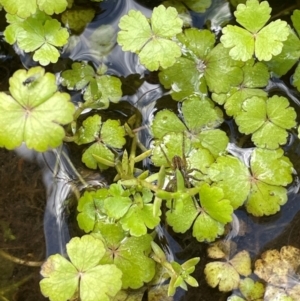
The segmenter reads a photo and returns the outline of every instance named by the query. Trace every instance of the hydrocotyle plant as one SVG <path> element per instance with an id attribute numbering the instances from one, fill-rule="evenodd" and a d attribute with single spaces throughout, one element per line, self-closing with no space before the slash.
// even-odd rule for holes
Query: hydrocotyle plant
<path id="1" fill-rule="evenodd" d="M 248 213 L 259 216 L 276 214 L 287 201 L 287 187 L 293 180 L 293 165 L 283 150 L 290 133 L 297 131 L 297 113 L 288 97 L 268 93 L 267 85 L 271 78 L 285 75 L 300 58 L 298 33 L 300 13 L 295 9 L 290 24 L 279 19 L 271 22 L 271 8 L 267 1 L 248 0 L 238 5 L 234 13 L 236 24 L 224 26 L 221 33 L 217 34 L 207 29 L 185 28 L 184 22 L 176 9 L 188 8 L 200 11 L 209 6 L 210 1 L 168 1 L 153 9 L 152 17 L 146 18 L 141 12 L 132 10 L 120 19 L 117 41 L 123 50 L 134 52 L 149 71 L 158 71 L 159 81 L 176 103 L 178 110 L 174 111 L 167 108 L 156 112 L 150 127 L 153 140 L 150 148 L 142 145 L 136 134 L 142 123 L 141 116 L 136 108 L 122 120 L 108 116 L 111 103 L 118 104 L 124 90 L 121 79 L 109 73 L 103 62 L 96 68 L 87 62 L 73 62 L 71 69 L 62 71 L 59 82 L 66 91 L 81 91 L 81 101 L 73 105 L 69 92 L 61 92 L 54 75 L 40 66 L 16 71 L 9 81 L 9 94 L 0 92 L 0 146 L 13 150 L 22 144 L 41 152 L 64 143 L 73 143 L 84 148 L 81 160 L 88 168 L 100 172 L 110 168 L 115 177 L 113 182 L 101 189 L 90 187 L 79 198 L 77 206 L 77 224 L 87 234 L 72 239 L 67 246 L 68 260 L 57 254 L 49 257 L 42 268 L 41 292 L 52 300 L 66 300 L 77 297 L 84 301 L 111 300 L 125 300 L 131 289 L 141 289 L 145 284 L 154 285 L 158 274 L 164 275 L 164 279 L 170 278 L 168 294 L 173 296 L 177 287 L 198 286 L 197 280 L 191 275 L 200 259 L 196 257 L 180 264 L 167 258 L 160 246 L 156 231 L 160 224 L 166 224 L 179 234 L 190 231 L 198 242 L 212 242 L 226 233 L 226 226 L 232 222 L 234 211 L 243 206 Z M 39 0 L 27 7 L 11 5 L 6 1 L 0 0 L 6 12 L 8 25 L 4 33 L 7 42 L 33 54 L 33 60 L 44 66 L 57 61 L 60 56 L 60 48 L 68 43 L 69 31 L 49 15 L 64 12 L 64 17 L 73 4 L 58 0 L 55 11 L 50 4 L 47 10 Z M 209 285 L 226 292 L 238 288 L 247 300 L 247 284 L 261 292 L 261 285 L 250 278 L 251 271 L 249 254 L 244 250 L 232 256 L 228 254 L 209 256 L 215 259 L 226 259 L 207 264 L 204 272 Z M 247 154 L 247 160 L 230 149 L 230 139 L 222 126 L 229 116 L 239 132 L 251 138 L 251 149 L 236 148 Z M 138 164 L 146 159 L 151 162 L 151 171 Z M 292 80 L 298 89 L 298 66 Z"/>

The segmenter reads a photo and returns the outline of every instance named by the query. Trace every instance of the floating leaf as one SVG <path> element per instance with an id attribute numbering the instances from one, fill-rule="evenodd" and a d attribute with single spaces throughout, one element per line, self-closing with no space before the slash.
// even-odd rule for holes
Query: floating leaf
<path id="1" fill-rule="evenodd" d="M 89 108 L 100 109 L 107 109 L 109 106 L 109 102 L 118 103 L 122 95 L 121 85 L 121 81 L 116 77 L 109 75 L 104 75 L 96 77 L 95 90 L 91 82 L 88 86 L 84 94 L 85 101 L 89 104 Z"/>
<path id="2" fill-rule="evenodd" d="M 257 148 L 253 152 L 251 156 L 251 167 L 252 173 L 255 178 L 268 184 L 275 185 L 280 185 L 285 186 L 291 183 L 293 179 L 292 178 L 293 167 L 292 164 L 288 158 L 284 156 L 284 152 L 282 149 L 272 150 L 262 149 Z"/>
<path id="3" fill-rule="evenodd" d="M 269 72 L 267 67 L 264 63 L 260 62 L 255 63 L 253 59 L 247 61 L 242 68 L 243 75 L 243 79 L 239 86 L 231 88 L 228 93 L 218 94 L 213 93 L 212 98 L 215 101 L 219 104 L 225 104 L 226 113 L 231 116 L 235 116 L 242 111 L 242 103 L 248 98 L 255 96 L 265 98 L 267 97 L 267 93 L 261 89 L 256 89 L 259 88 L 264 87 L 268 84 L 269 76 Z"/>
<path id="4" fill-rule="evenodd" d="M 128 237 L 124 239 L 118 243 L 110 244 L 107 245 L 107 251 L 109 254 L 109 256 L 104 257 L 100 263 L 113 263 L 121 270 L 123 274 L 122 278 L 123 288 L 125 289 L 129 287 L 133 289 L 139 288 L 146 282 L 151 281 L 155 274 L 155 262 L 149 256 L 151 249 L 151 245 L 152 237 L 148 234 L 138 237 Z"/>
<path id="5" fill-rule="evenodd" d="M 106 169 L 111 165 L 104 164 L 100 162 L 97 158 L 98 157 L 102 158 L 114 164 L 114 155 L 110 149 L 106 147 L 103 143 L 99 142 L 96 142 L 86 149 L 82 156 L 82 160 L 86 165 L 88 167 L 92 169 L 96 169 L 98 167 L 102 170 Z"/>
<path id="6" fill-rule="evenodd" d="M 153 198 L 153 195 L 150 190 L 146 189 L 141 190 L 143 191 L 137 191 L 134 195 L 134 200 L 126 214 L 122 217 L 120 221 L 122 228 L 126 231 L 130 231 L 130 235 L 137 236 L 145 235 L 149 229 L 153 229 L 159 224 L 160 220 L 159 216 L 161 215 L 160 209 L 156 217 L 153 214 L 153 206 L 154 206 L 151 202 Z"/>
<path id="7" fill-rule="evenodd" d="M 41 273 L 45 278 L 40 281 L 41 291 L 45 297 L 49 297 L 51 301 L 62 301 L 71 299 L 78 291 L 81 301 L 109 301 L 111 297 L 115 296 L 121 288 L 122 284 L 121 280 L 122 272 L 113 264 L 109 264 L 99 265 L 99 262 L 105 253 L 105 249 L 103 243 L 99 240 L 87 235 L 86 235 L 80 238 L 74 237 L 67 245 L 67 252 L 70 258 L 70 261 L 58 254 L 49 257 L 42 267 Z"/>
<path id="8" fill-rule="evenodd" d="M 180 47 L 171 39 L 182 31 L 182 21 L 178 16 L 176 9 L 172 7 L 166 8 L 162 5 L 159 6 L 154 8 L 149 24 L 147 19 L 141 12 L 132 10 L 127 15 L 123 16 L 120 20 L 119 26 L 121 30 L 118 34 L 118 42 L 124 51 L 131 51 L 139 54 L 140 61 L 151 71 L 157 70 L 160 66 L 164 68 L 170 67 L 175 63 L 175 59 L 181 55 Z"/>
<path id="9" fill-rule="evenodd" d="M 24 19 L 35 13 L 37 10 L 37 8 L 49 15 L 51 15 L 55 13 L 58 14 L 62 12 L 67 8 L 67 4 L 68 4 L 67 0 L 57 0 L 53 1 L 47 0 L 30 0 L 25 2 L 21 0 L 12 1 L 8 0 L 1 0 L 1 5 L 3 5 L 6 12 L 10 14 L 15 15 L 15 14 L 19 17 L 24 18 Z"/>
<path id="10" fill-rule="evenodd" d="M 161 110 L 156 114 L 151 127 L 153 134 L 154 137 L 159 139 L 171 132 L 173 132 L 182 133 L 185 129 L 186 131 L 186 127 L 182 122 L 176 115 L 176 114 L 168 110 Z"/>
<path id="11" fill-rule="evenodd" d="M 227 147 L 229 140 L 229 139 L 225 132 L 221 130 L 217 129 L 214 129 L 210 130 L 204 130 L 200 132 L 197 136 L 197 139 L 191 143 L 197 148 L 200 148 L 197 146 L 199 142 L 201 146 L 206 149 L 216 158 L 223 154 L 225 151 Z"/>
<path id="12" fill-rule="evenodd" d="M 79 145 L 89 143 L 95 141 L 99 135 L 101 122 L 101 118 L 99 115 L 95 115 L 89 117 L 83 121 L 82 125 L 78 130 L 75 136 L 75 142 Z"/>
<path id="13" fill-rule="evenodd" d="M 284 186 L 288 184 L 292 181 L 292 165 L 288 158 L 282 155 L 284 154 L 282 149 L 273 150 L 261 149 L 255 149 L 252 154 L 250 163 L 253 177 L 250 178 L 251 184 L 251 190 L 246 203 L 246 210 L 256 216 L 269 215 L 274 214 L 280 210 L 280 206 L 286 203 L 287 199 L 287 192 L 285 188 L 280 185 Z"/>
<path id="14" fill-rule="evenodd" d="M 228 98 L 226 101 L 224 108 L 225 108 L 226 112 L 229 116 L 237 116 L 241 111 L 242 113 L 242 106 L 245 100 L 246 100 L 255 96 L 263 99 L 267 99 L 267 94 L 268 93 L 261 89 L 242 88 L 238 89 L 232 89 Z"/>
<path id="15" fill-rule="evenodd" d="M 72 64 L 72 69 L 63 71 L 61 75 L 62 77 L 62 85 L 65 86 L 70 90 L 76 89 L 77 90 L 83 89 L 90 81 L 94 76 L 95 72 L 93 68 L 87 64 L 83 62 L 76 62 Z"/>
<path id="16" fill-rule="evenodd" d="M 260 282 L 255 282 L 250 278 L 245 278 L 240 281 L 239 289 L 242 294 L 246 299 L 247 300 L 259 300 L 263 301 L 264 299 L 265 288 L 263 284 Z"/>
<path id="17" fill-rule="evenodd" d="M 206 241 L 207 242 L 211 242 L 224 233 L 224 227 L 225 225 L 215 220 L 207 214 L 204 211 L 196 220 L 193 226 L 193 236 L 200 242 Z"/>
<path id="18" fill-rule="evenodd" d="M 124 139 L 125 133 L 125 128 L 121 126 L 119 121 L 117 120 L 111 120 L 109 119 L 103 123 L 101 130 L 101 138 L 104 144 L 105 144 L 111 147 L 118 148 L 122 148 L 122 147 L 126 142 L 125 137 Z"/>
<path id="19" fill-rule="evenodd" d="M 194 94 L 206 94 L 207 92 L 206 82 L 205 81 L 195 66 L 195 62 L 193 60 L 183 57 L 181 57 L 176 60 L 175 64 L 171 67 L 161 71 L 159 74 L 159 79 L 166 89 L 171 89 L 171 95 L 174 100 L 181 101 L 186 97 Z M 178 74 L 183 75 L 178 78 Z"/>
<path id="20" fill-rule="evenodd" d="M 95 227 L 98 222 L 105 222 L 107 219 L 107 214 L 104 208 L 104 201 L 108 196 L 108 190 L 104 188 L 96 191 L 86 192 L 84 194 L 79 200 L 77 209 L 79 212 L 77 219 L 79 227 L 87 233 L 93 231 Z"/>
<path id="21" fill-rule="evenodd" d="M 222 189 L 218 187 L 211 187 L 206 183 L 201 186 L 200 191 L 200 202 L 203 209 L 208 214 L 213 218 L 218 221 L 225 224 L 232 220 L 233 207 L 230 205 L 230 201 L 224 198 L 224 194 Z"/>
<path id="22" fill-rule="evenodd" d="M 223 121 L 223 116 L 222 111 L 218 108 L 216 108 L 214 104 L 209 98 L 205 97 L 191 96 L 183 102 L 182 107 L 182 112 L 186 126 L 192 134 L 198 134 L 203 128 L 207 129 L 214 128 L 220 125 Z"/>
<path id="23" fill-rule="evenodd" d="M 286 130 L 291 128 L 295 125 L 296 111 L 291 107 L 289 107 L 289 101 L 284 97 L 274 95 L 274 96 L 266 100 L 258 97 L 253 97 L 244 101 L 242 107 L 242 112 L 239 113 L 235 120 L 238 125 L 241 132 L 247 134 L 253 133 L 252 140 L 258 146 L 264 148 L 275 149 L 286 142 L 287 136 Z"/>
<path id="24" fill-rule="evenodd" d="M 72 30 L 73 30 L 77 33 L 78 33 L 82 32 L 88 23 L 90 23 L 93 19 L 95 15 L 95 10 L 92 8 L 83 7 L 85 8 L 78 7 L 80 8 L 72 8 L 74 9 L 64 11 L 61 16 L 61 21 Z"/>
<path id="25" fill-rule="evenodd" d="M 209 8 L 211 5 L 211 0 L 200 0 L 202 1 L 194 0 L 179 0 L 182 1 L 189 9 L 198 13 L 203 12 L 205 12 L 207 8 Z"/>
<path id="26" fill-rule="evenodd" d="M 34 52 L 33 59 L 38 62 L 42 65 L 47 65 L 51 62 L 52 63 L 56 63 L 60 55 L 59 50 L 55 47 L 62 47 L 67 43 L 69 35 L 67 29 L 61 27 L 61 24 L 55 19 L 53 19 L 46 15 L 42 12 L 38 12 L 37 14 L 26 19 L 21 23 L 17 22 L 15 26 L 20 26 L 17 28 L 15 28 L 16 38 L 19 47 L 26 52 Z M 8 40 L 14 40 L 13 38 Z"/>
<path id="27" fill-rule="evenodd" d="M 294 32 L 290 29 L 290 33 L 286 41 L 283 42 L 283 46 L 282 50 L 280 54 L 273 57 L 270 61 L 266 62 L 266 64 L 271 72 L 272 72 L 279 77 L 286 74 L 295 64 L 299 59 L 300 55 L 300 41 L 299 39 Z"/>
<path id="28" fill-rule="evenodd" d="M 109 192 L 110 190 L 109 196 L 105 199 L 104 203 L 104 207 L 109 217 L 116 219 L 119 219 L 124 216 L 129 209 L 132 204 L 132 201 L 127 191 L 124 191 L 124 190 L 121 185 L 117 184 L 112 184 L 110 187 Z"/>
<path id="29" fill-rule="evenodd" d="M 295 87 L 296 87 L 299 92 L 300 90 L 300 65 L 298 64 L 292 78 L 293 80 L 292 82 Z"/>
<path id="30" fill-rule="evenodd" d="M 3 115 L 0 121 L 0 144 L 9 149 L 17 148 L 24 141 L 28 148 L 32 148 L 38 151 L 45 151 L 49 148 L 54 148 L 60 145 L 65 135 L 64 129 L 59 125 L 69 123 L 73 120 L 74 106 L 70 101 L 70 94 L 58 92 L 54 74 L 46 73 L 44 69 L 40 67 L 33 67 L 27 71 L 23 70 L 17 70 L 10 79 L 10 89 L 11 96 L 1 92 L 0 95 L 0 111 Z"/>
<path id="31" fill-rule="evenodd" d="M 7 25 L 3 33 L 6 41 L 10 44 L 12 45 L 16 42 L 18 31 L 22 28 L 22 24 L 24 21 L 24 19 L 19 17 L 16 15 L 12 15 L 8 13 L 6 15 L 7 24 L 8 23 L 11 25 Z"/>
<path id="32" fill-rule="evenodd" d="M 227 262 L 223 262 L 217 261 L 206 264 L 204 271 L 206 278 L 207 283 L 212 287 L 218 286 L 219 290 L 224 292 L 231 291 L 238 288 L 240 281 L 240 275 L 247 276 L 251 274 L 251 261 L 249 253 L 246 251 L 241 251 L 234 256 L 231 260 Z"/>
<path id="33" fill-rule="evenodd" d="M 174 210 L 171 210 L 167 211 L 166 216 L 168 224 L 172 227 L 175 232 L 184 233 L 191 227 L 195 219 L 198 215 L 198 212 L 195 206 L 191 197 L 181 200 L 182 204 L 182 206 L 176 206 L 176 203 Z"/>
<path id="34" fill-rule="evenodd" d="M 229 53 L 232 59 L 246 61 L 251 59 L 254 53 L 259 61 L 270 61 L 272 57 L 281 53 L 283 47 L 283 43 L 287 38 L 289 34 L 289 27 L 285 21 L 277 20 L 272 22 L 266 26 L 265 25 L 269 19 L 271 10 L 267 1 L 263 1 L 260 3 L 256 0 L 249 0 L 244 4 L 239 4 L 234 14 L 238 23 L 242 25 L 245 29 L 237 26 L 228 25 L 222 30 L 223 34 L 221 38 L 221 42 L 225 47 L 230 49 Z"/>
<path id="35" fill-rule="evenodd" d="M 249 180 L 250 174 L 247 167 L 237 158 L 230 156 L 222 156 L 217 158 L 216 162 L 210 166 L 208 173 L 211 180 L 215 182 L 218 187 L 222 188 L 225 198 L 230 200 L 231 205 L 235 209 L 242 205 L 245 201 L 250 191 L 250 182 Z M 235 180 L 239 178 L 239 181 Z"/>
<path id="36" fill-rule="evenodd" d="M 206 67 L 204 74 L 208 87 L 211 92 L 220 93 L 225 93 L 229 91 L 232 86 L 235 86 L 241 83 L 243 78 L 242 73 L 241 66 L 242 66 L 241 62 L 234 61 L 230 56 L 228 51 L 222 44 L 218 44 L 207 56 L 205 62 Z"/>
<path id="37" fill-rule="evenodd" d="M 103 123 L 101 123 L 101 118 L 97 115 L 92 116 L 94 117 L 89 117 L 84 121 L 82 126 L 79 129 L 75 136 L 75 142 L 79 144 L 88 143 L 98 140 L 83 152 L 82 160 L 89 168 L 96 169 L 98 165 L 99 169 L 106 169 L 111 166 L 114 166 L 114 154 L 107 146 L 111 147 L 120 148 L 124 145 L 126 141 L 124 137 L 125 133 L 124 129 L 117 120 L 111 120 L 109 119 Z"/>

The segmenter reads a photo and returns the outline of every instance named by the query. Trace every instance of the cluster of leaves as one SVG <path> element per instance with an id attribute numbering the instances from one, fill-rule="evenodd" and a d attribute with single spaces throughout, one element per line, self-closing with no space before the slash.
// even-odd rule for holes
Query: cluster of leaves
<path id="1" fill-rule="evenodd" d="M 171 279 L 169 287 L 169 295 L 174 295 L 176 287 L 180 286 L 187 290 L 185 282 L 196 287 L 197 281 L 188 274 L 194 272 L 194 267 L 200 259 L 195 259 L 188 261 L 181 265 L 175 262 L 168 262 L 163 252 L 158 245 L 153 242 L 153 237 L 147 233 L 149 229 L 153 229 L 159 224 L 161 212 L 154 216 L 153 213 L 153 194 L 149 189 L 141 187 L 139 188 L 124 189 L 121 184 L 113 184 L 108 188 L 103 188 L 96 191 L 89 192 L 85 192 L 79 201 L 78 208 L 79 213 L 77 217 L 79 227 L 87 233 L 92 233 L 98 237 L 103 241 L 106 251 L 105 256 L 99 262 L 103 264 L 115 264 L 122 272 L 122 289 L 137 289 L 143 286 L 144 282 L 149 282 L 154 278 L 156 270 L 155 261 L 159 263 L 166 271 Z M 151 245 L 155 255 L 150 257 Z"/>
<path id="2" fill-rule="evenodd" d="M 52 14 L 61 14 L 61 21 L 69 28 L 77 32 L 82 31 L 85 27 L 93 18 L 95 14 L 95 9 L 85 9 L 76 6 L 72 9 L 73 1 L 61 0 L 50 1 L 38 0 L 32 0 L 25 2 L 21 0 L 12 1 L 8 0 L 1 0 L 0 3 L 6 11 L 6 20 L 9 25 L 5 28 L 4 33 L 5 40 L 11 45 L 16 43 L 19 48 L 26 52 L 34 52 L 33 60 L 44 66 L 57 62 L 60 55 L 60 48 L 66 45 L 69 41 L 69 33 L 67 29 L 62 27 L 61 24 L 57 18 L 52 18 Z M 95 2 L 99 2 L 103 0 L 90 0 Z"/>
<path id="3" fill-rule="evenodd" d="M 122 95 L 121 86 L 121 82 L 119 78 L 109 75 L 105 75 L 107 69 L 105 65 L 100 65 L 96 72 L 95 72 L 93 67 L 83 62 L 76 62 L 72 64 L 72 70 L 66 70 L 62 72 L 62 85 L 67 87 L 70 90 L 83 90 L 83 98 L 85 102 L 81 105 L 81 109 L 89 108 L 90 109 L 107 109 L 109 106 L 109 102 L 118 103 Z"/>

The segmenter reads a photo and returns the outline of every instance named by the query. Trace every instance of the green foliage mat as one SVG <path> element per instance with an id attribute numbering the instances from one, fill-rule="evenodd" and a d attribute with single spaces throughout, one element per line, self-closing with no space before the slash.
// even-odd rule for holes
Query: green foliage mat
<path id="1" fill-rule="evenodd" d="M 180 264 L 162 250 L 166 247 L 159 242 L 156 230 L 162 222 L 176 233 L 189 233 L 199 242 L 218 242 L 208 248 L 208 256 L 216 261 L 205 264 L 204 275 L 209 285 L 225 292 L 239 290 L 230 300 L 261 300 L 265 289 L 267 295 L 280 294 L 282 300 L 294 301 L 298 287 L 287 288 L 276 278 L 271 281 L 266 271 L 280 269 L 280 262 L 288 262 L 287 250 L 296 256 L 298 251 L 287 247 L 279 253 L 266 253 L 262 262 L 257 261 L 254 273 L 274 287 L 269 289 L 252 275 L 250 254 L 245 250 L 230 251 L 230 227 L 235 221 L 235 210 L 242 207 L 249 213 L 257 217 L 273 215 L 288 201 L 287 189 L 297 172 L 283 150 L 290 137 L 299 131 L 297 112 L 287 95 L 279 95 L 274 89 L 270 92 L 269 84 L 274 78 L 292 73 L 291 83 L 300 91 L 300 68 L 298 63 L 300 56 L 300 10 L 293 10 L 290 20 L 276 19 L 268 2 L 255 0 L 233 1 L 235 20 L 230 24 L 223 24 L 219 35 L 208 29 L 198 29 L 191 26 L 189 11 L 203 12 L 213 3 L 209 0 L 172 0 L 155 7 L 148 18 L 139 11 L 131 10 L 120 18 L 118 33 L 112 26 L 104 25 L 91 35 L 89 43 L 102 61 L 95 69 L 91 62 L 75 62 L 56 76 L 40 66 L 16 71 L 9 80 L 9 93 L 0 92 L 0 146 L 13 150 L 23 143 L 29 148 L 43 152 L 65 143 L 73 143 L 80 152 L 81 160 L 91 172 L 98 173 L 108 172 L 115 178 L 109 183 L 93 182 L 75 170 L 74 192 L 77 197 L 77 221 L 80 229 L 87 233 L 80 238 L 75 236 L 67 245 L 68 259 L 59 254 L 51 255 L 43 265 L 41 272 L 44 278 L 40 283 L 42 293 L 52 301 L 61 301 L 77 298 L 83 301 L 129 300 L 136 289 L 139 299 L 146 287 L 158 286 L 168 279 L 167 295 L 172 296 L 179 287 L 185 290 L 190 286 L 197 287 L 199 282 L 192 275 L 200 258 L 195 256 Z M 62 46 L 70 47 L 77 38 L 69 35 L 70 31 L 81 32 L 95 15 L 95 6 L 91 3 L 86 11 L 72 1 L 60 0 L 14 1 L 0 0 L 6 15 L 7 25 L 4 32 L 6 42 L 31 55 L 36 63 L 55 71 L 61 63 Z M 149 129 L 153 140 L 148 148 L 141 143 L 138 133 L 146 125 L 138 109 L 131 107 L 128 114 L 119 103 L 126 94 L 125 81 L 112 73 L 105 64 L 105 57 L 117 42 L 122 50 L 134 53 L 146 69 L 157 72 L 160 84 L 175 102 L 178 110 L 170 110 L 168 106 L 154 112 Z M 234 154 L 227 128 L 229 122 L 242 138 L 240 147 L 245 146 L 243 139 L 247 140 L 250 147 L 248 160 Z M 130 92 L 146 80 L 138 75 L 131 75 L 134 81 Z M 76 106 L 71 101 L 71 94 L 75 92 L 82 96 Z M 274 267 L 270 259 L 277 257 Z"/>

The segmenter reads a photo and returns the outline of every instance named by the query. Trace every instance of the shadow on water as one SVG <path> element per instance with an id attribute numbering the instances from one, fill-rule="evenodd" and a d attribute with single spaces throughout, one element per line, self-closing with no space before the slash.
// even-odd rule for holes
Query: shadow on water
<path id="1" fill-rule="evenodd" d="M 17 157 L 15 153 L 0 148 L 0 249 L 28 262 L 39 262 L 44 260 L 46 256 L 57 252 L 65 253 L 65 244 L 69 238 L 69 232 L 66 226 L 62 204 L 72 189 L 75 182 L 79 187 L 78 177 L 65 159 L 61 158 L 61 165 L 57 173 L 53 172 L 58 156 L 55 152 L 42 163 L 51 175 L 55 174 L 57 180 L 46 189 L 43 183 L 43 176 L 39 166 L 35 163 Z M 129 89 L 120 104 L 112 107 L 118 114 L 122 111 L 122 106 L 129 110 L 137 109 L 143 117 L 139 132 L 139 138 L 144 145 L 149 146 L 152 138 L 148 128 L 154 115 L 160 108 L 167 108 L 177 111 L 177 105 L 157 82 L 154 74 L 148 72 L 139 63 L 136 56 L 130 53 L 124 53 L 116 43 L 116 33 L 119 19 L 131 9 L 138 9 L 149 18 L 152 7 L 158 5 L 161 1 L 148 1 L 111 0 L 100 3 L 101 11 L 79 36 L 73 35 L 69 44 L 64 50 L 60 62 L 51 68 L 58 72 L 70 67 L 71 61 L 87 60 L 97 68 L 103 61 L 108 67 L 108 73 L 124 77 L 124 89 Z M 298 192 L 298 181 L 297 176 L 289 189 L 289 201 L 282 207 L 281 211 L 273 216 L 258 218 L 249 215 L 242 209 L 235 211 L 240 224 L 237 235 L 233 240 L 237 245 L 237 250 L 248 250 L 253 260 L 259 257 L 264 250 L 290 245 L 300 248 L 300 198 Z M 205 264 L 210 261 L 207 256 L 207 244 L 197 242 L 190 233 L 183 235 L 161 228 L 159 232 L 169 254 L 181 262 L 192 257 L 200 256 L 201 260 L 194 274 L 199 283 L 199 288 L 190 288 L 186 294 L 179 292 L 173 300 L 217 301 L 226 300 L 229 294 L 221 293 L 207 286 L 203 272 Z M 8 291 L 9 300 L 19 301 L 34 300 L 46 300 L 40 293 L 38 283 L 40 279 L 39 268 L 13 264 L 0 256 L 0 298 L 2 289 L 25 279 L 26 283 L 18 288 Z M 213 5 L 204 15 L 192 14 L 193 25 L 200 28 L 207 27 L 218 33 L 222 24 L 231 19 L 231 12 L 228 4 L 224 1 L 213 1 Z M 4 80 L 0 82 L 2 90 L 8 90 L 5 81 L 22 63 L 27 69 L 35 64 L 29 55 L 22 54 L 13 58 L 18 62 L 10 69 L 3 60 Z M 299 141 L 291 134 L 290 141 L 285 150 L 295 167 L 297 175 L 300 171 L 299 155 L 300 151 Z M 270 91 L 276 89 L 295 102 L 294 106 L 299 110 L 297 100 L 300 95 L 283 84 L 274 82 L 269 87 Z M 233 152 L 238 152 L 239 148 L 234 146 L 235 142 L 240 144 L 241 139 L 235 126 L 228 121 L 224 126 L 231 138 Z M 247 154 L 244 150 L 239 156 L 247 161 Z M 139 79 L 139 86 L 133 86 L 133 79 Z M 249 141 L 244 140 L 242 147 L 249 147 Z M 104 36 L 106 40 L 99 44 L 99 38 Z M 148 169 L 151 162 L 147 161 L 144 167 Z M 74 95 L 74 101 L 82 95 Z M 46 247 L 44 236 L 44 227 L 47 243 Z M 54 202 L 54 198 L 60 200 L 58 204 Z M 127 117 L 131 114 L 124 113 Z M 129 79 L 126 83 L 127 75 Z M 30 279 L 25 278 L 30 275 Z"/>

